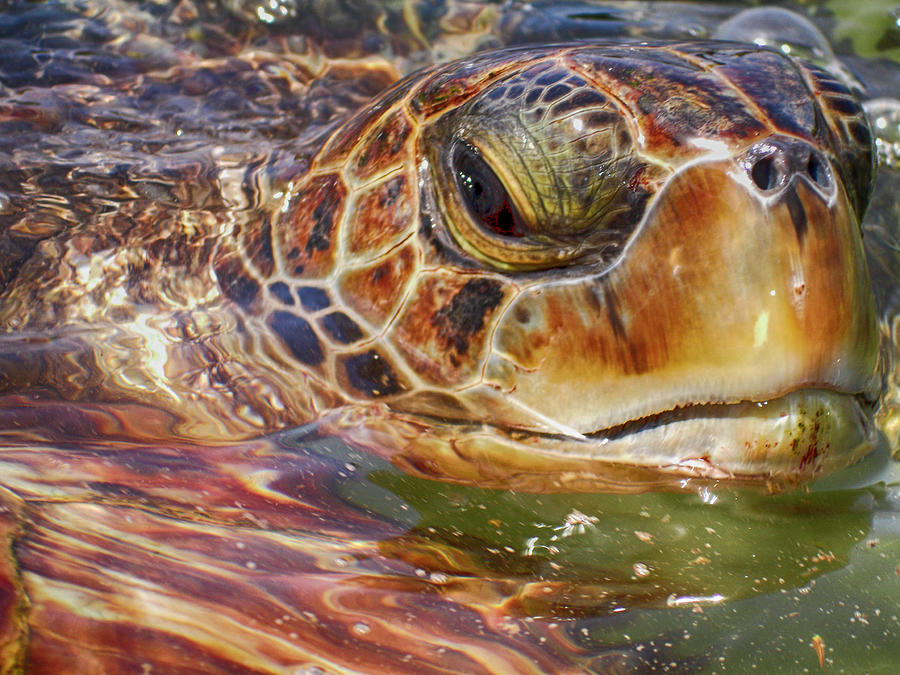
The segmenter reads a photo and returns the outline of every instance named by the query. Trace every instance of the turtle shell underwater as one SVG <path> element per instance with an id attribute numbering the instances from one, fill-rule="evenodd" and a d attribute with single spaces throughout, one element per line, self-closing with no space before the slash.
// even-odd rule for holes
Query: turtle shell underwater
<path id="1" fill-rule="evenodd" d="M 790 485 L 849 464 L 870 451 L 879 438 L 873 420 L 888 368 L 860 230 L 873 179 L 873 137 L 857 97 L 836 73 L 770 49 L 736 42 L 585 42 L 516 46 L 516 22 L 493 5 L 446 5 L 442 16 L 426 18 L 386 3 L 372 32 L 341 24 L 339 13 L 264 30 L 235 10 L 220 35 L 191 4 L 53 12 L 24 3 L 5 19 L 25 50 L 4 62 L 4 204 L 0 280 L 3 416 L 7 429 L 30 424 L 59 437 L 182 438 L 205 443 L 248 439 L 313 422 L 414 472 L 446 479 L 547 491 L 640 483 L 658 475 L 745 479 Z M 450 44 L 462 57 L 402 76 L 420 64 L 447 58 Z M 502 48 L 464 54 L 493 41 Z"/>

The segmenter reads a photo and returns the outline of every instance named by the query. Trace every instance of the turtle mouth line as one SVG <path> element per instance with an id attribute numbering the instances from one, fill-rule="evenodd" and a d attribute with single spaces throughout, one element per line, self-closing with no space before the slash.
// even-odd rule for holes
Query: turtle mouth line
<path id="1" fill-rule="evenodd" d="M 729 419 L 754 408 L 764 411 L 770 404 L 775 404 L 796 392 L 790 392 L 782 396 L 760 401 L 749 399 L 733 402 L 717 402 L 688 404 L 626 421 L 615 425 L 583 433 L 577 439 L 591 442 L 611 442 L 643 432 L 668 426 L 675 423 L 702 420 Z M 833 391 L 830 393 L 853 398 L 861 412 L 869 416 L 873 414 L 877 402 L 863 393 L 854 393 Z M 521 429 L 509 429 L 510 435 L 526 434 L 550 439 L 571 441 L 573 437 L 563 434 Z M 787 417 L 788 413 L 781 411 L 779 417 Z M 816 391 L 812 389 L 804 391 Z"/>
<path id="2" fill-rule="evenodd" d="M 722 419 L 732 417 L 735 411 L 746 406 L 756 406 L 763 410 L 770 401 L 759 402 L 750 400 L 744 400 L 736 403 L 713 403 L 689 404 L 638 418 L 616 425 L 584 434 L 585 438 L 595 441 L 611 441 L 640 432 L 669 425 L 673 423 L 696 419 Z"/>

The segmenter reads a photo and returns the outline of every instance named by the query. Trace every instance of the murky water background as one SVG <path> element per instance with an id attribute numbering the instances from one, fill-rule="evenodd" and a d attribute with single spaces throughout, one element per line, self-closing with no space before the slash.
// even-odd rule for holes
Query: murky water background
<path id="1" fill-rule="evenodd" d="M 539 495 L 461 487 L 414 478 L 309 428 L 250 443 L 207 447 L 176 439 L 155 445 L 130 442 L 120 415 L 98 407 L 36 402 L 0 409 L 4 444 L 0 452 L 0 528 L 9 543 L 0 560 L 0 665 L 37 672 L 361 672 L 817 672 L 894 673 L 900 652 L 900 471 L 887 446 L 855 468 L 805 489 L 773 497 L 720 486 L 686 493 Z M 215 116 L 221 103 L 204 99 L 201 76 L 176 97 L 169 91 L 134 91 L 133 107 L 105 111 L 124 137 L 119 154 L 91 155 L 92 141 L 76 120 L 52 119 L 59 145 L 6 136 L 3 145 L 21 167 L 54 165 L 113 177 L 119 165 L 160 209 L 193 204 L 197 212 L 255 208 L 246 195 L 218 198 L 204 180 L 206 162 L 241 173 L 249 156 L 294 166 L 316 139 L 303 137 L 316 110 L 300 101 L 285 102 L 279 115 L 258 121 L 281 104 L 247 104 L 245 119 Z M 882 155 L 889 165 L 898 155 L 900 108 L 893 99 L 900 56 L 900 10 L 892 2 L 824 2 L 834 18 L 823 22 L 841 53 L 854 53 L 849 65 L 873 84 Z M 896 198 L 897 168 L 884 168 L 866 227 L 891 245 L 900 214 Z M 91 195 L 70 195 L 68 201 L 37 204 L 61 224 L 97 215 Z M 152 50 L 161 62 L 179 60 L 161 36 L 135 38 L 134 50 Z M 149 105 L 166 107 L 182 132 L 149 126 L 142 114 Z M 140 175 L 165 173 L 156 162 L 191 173 L 194 181 L 141 182 Z M 7 170 L 7 209 L 17 209 L 17 185 L 32 178 Z M 237 3 L 239 11 L 277 12 L 291 3 Z M 20 344 L 2 356 L 5 369 L 27 361 Z M 81 426 L 78 439 L 54 431 L 53 420 Z M 78 114 L 100 114 L 88 101 Z"/>

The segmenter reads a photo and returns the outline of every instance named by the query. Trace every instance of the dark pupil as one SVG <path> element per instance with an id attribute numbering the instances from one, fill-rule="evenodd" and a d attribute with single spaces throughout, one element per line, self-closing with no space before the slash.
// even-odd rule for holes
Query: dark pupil
<path id="1" fill-rule="evenodd" d="M 474 218 L 487 229 L 502 236 L 521 237 L 522 232 L 517 223 L 516 218 L 503 185 L 483 159 L 468 145 L 459 142 L 453 150 L 452 163 L 458 186 Z"/>

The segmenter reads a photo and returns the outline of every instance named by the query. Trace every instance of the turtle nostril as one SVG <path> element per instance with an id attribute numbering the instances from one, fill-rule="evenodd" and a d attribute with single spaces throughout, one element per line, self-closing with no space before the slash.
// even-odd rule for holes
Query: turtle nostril
<path id="1" fill-rule="evenodd" d="M 780 172 L 775 161 L 775 155 L 769 155 L 758 158 L 753 165 L 751 171 L 751 176 L 755 184 L 762 190 L 769 190 L 777 187 L 780 183 Z"/>
<path id="2" fill-rule="evenodd" d="M 831 184 L 831 176 L 824 159 L 814 152 L 810 154 L 806 169 L 807 173 L 816 184 L 823 188 L 828 188 Z"/>
<path id="3" fill-rule="evenodd" d="M 788 137 L 771 137 L 757 144 L 750 149 L 744 161 L 744 165 L 752 181 L 761 191 L 771 192 L 793 184 L 794 178 L 801 178 L 823 190 L 830 190 L 834 183 L 833 173 L 828 160 L 817 147 L 800 139 Z"/>

